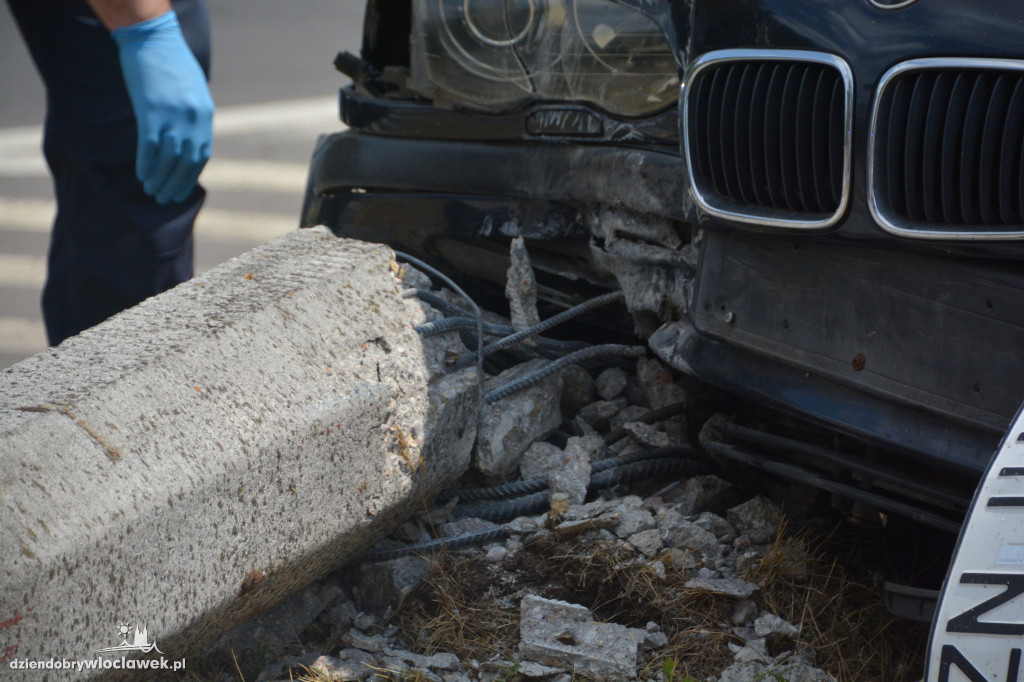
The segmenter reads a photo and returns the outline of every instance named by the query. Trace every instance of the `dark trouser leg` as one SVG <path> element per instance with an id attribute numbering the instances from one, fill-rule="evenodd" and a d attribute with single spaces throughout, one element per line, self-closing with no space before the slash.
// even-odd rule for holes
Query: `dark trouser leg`
<path id="1" fill-rule="evenodd" d="M 191 228 L 206 195 L 199 186 L 183 203 L 161 206 L 145 194 L 135 175 L 136 125 L 122 77 L 115 44 L 83 0 L 7 0 L 47 88 L 47 113 L 43 148 L 54 179 L 57 209 L 50 246 L 48 279 L 43 293 L 43 312 L 50 343 L 55 344 L 189 278 L 193 268 Z M 209 62 L 209 24 L 202 0 L 184 0 L 173 4 L 190 45 L 207 73 Z"/>

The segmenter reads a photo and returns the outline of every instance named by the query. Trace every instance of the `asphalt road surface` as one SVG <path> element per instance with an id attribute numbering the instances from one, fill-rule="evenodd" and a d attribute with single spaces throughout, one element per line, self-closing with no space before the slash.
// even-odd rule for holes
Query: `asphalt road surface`
<path id="1" fill-rule="evenodd" d="M 212 90 L 216 104 L 214 154 L 201 179 L 209 194 L 196 228 L 196 272 L 202 272 L 297 226 L 308 162 L 317 134 L 341 129 L 337 108 L 337 89 L 349 80 L 335 71 L 331 63 L 338 50 L 359 51 L 364 4 L 358 0 L 302 0 L 296 4 L 274 0 L 208 0 L 213 36 Z M 40 149 L 45 93 L 5 3 L 0 8 L 0 162 L 0 369 L 47 348 L 38 302 L 45 275 L 45 259 L 54 208 L 51 183 Z"/>

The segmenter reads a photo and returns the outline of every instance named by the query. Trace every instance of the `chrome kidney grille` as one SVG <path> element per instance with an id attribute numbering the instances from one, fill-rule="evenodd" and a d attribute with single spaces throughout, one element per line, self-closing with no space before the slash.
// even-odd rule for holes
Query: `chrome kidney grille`
<path id="1" fill-rule="evenodd" d="M 885 73 L 877 89 L 873 110 L 868 175 L 869 204 L 876 220 L 883 229 L 899 236 L 924 239 L 995 240 L 1024 239 L 1024 62 L 1011 60 L 930 58 L 906 61 Z"/>
<path id="2" fill-rule="evenodd" d="M 764 226 L 811 230 L 829 228 L 841 219 L 849 200 L 853 78 L 847 64 L 831 54 L 790 50 L 726 50 L 704 55 L 689 68 L 681 96 L 683 153 L 686 160 L 695 199 L 704 211 L 719 218 Z"/>

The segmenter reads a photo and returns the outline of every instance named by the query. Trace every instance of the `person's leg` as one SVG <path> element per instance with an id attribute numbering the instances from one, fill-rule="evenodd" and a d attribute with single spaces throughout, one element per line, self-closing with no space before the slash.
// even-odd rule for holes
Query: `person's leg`
<path id="1" fill-rule="evenodd" d="M 83 0 L 7 0 L 48 90 L 44 141 L 44 151 L 54 177 L 57 211 L 50 245 L 48 278 L 43 294 L 43 311 L 50 343 L 55 344 L 191 277 L 193 267 L 191 230 L 205 195 L 199 186 L 183 203 L 161 206 L 145 194 L 135 175 L 136 125 L 124 85 L 115 44 Z M 209 66 L 209 24 L 202 0 L 185 0 L 174 3 L 187 40 L 207 74 Z"/>

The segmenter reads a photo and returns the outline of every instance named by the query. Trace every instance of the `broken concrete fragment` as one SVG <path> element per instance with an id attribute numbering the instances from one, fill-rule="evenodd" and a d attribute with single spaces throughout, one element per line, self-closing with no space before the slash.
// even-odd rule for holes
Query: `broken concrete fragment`
<path id="1" fill-rule="evenodd" d="M 645 632 L 641 646 L 644 651 L 652 651 L 664 648 L 668 646 L 669 642 L 667 635 L 663 632 L 653 623 L 648 623 Z M 650 627 L 654 625 L 654 630 Z"/>
<path id="2" fill-rule="evenodd" d="M 652 561 L 646 565 L 653 576 L 664 582 L 667 577 L 667 573 L 665 565 L 662 561 Z"/>
<path id="3" fill-rule="evenodd" d="M 511 324 L 514 330 L 519 331 L 535 325 L 541 321 L 537 308 L 537 284 L 535 276 L 524 241 L 522 237 L 515 237 L 510 244 L 510 266 L 507 271 L 506 290 L 506 297 L 509 303 Z M 532 340 L 527 340 L 523 342 L 529 344 Z"/>
<path id="4" fill-rule="evenodd" d="M 647 635 L 644 631 L 616 624 L 595 622 L 592 613 L 584 607 L 566 602 L 528 595 L 521 601 L 520 640 L 519 650 L 523 658 L 549 666 L 556 666 L 592 680 L 621 680 L 635 678 L 638 643 Z"/>
<path id="5" fill-rule="evenodd" d="M 637 365 L 637 376 L 642 388 L 649 407 L 653 409 L 657 409 L 685 401 L 686 394 L 682 387 L 675 383 L 673 372 L 655 358 L 639 358 Z"/>
<path id="6" fill-rule="evenodd" d="M 748 662 L 738 662 L 731 665 L 722 672 L 718 679 L 718 682 L 750 682 L 757 680 L 768 678 L 768 667 L 763 664 Z"/>
<path id="7" fill-rule="evenodd" d="M 553 444 L 541 440 L 530 445 L 523 454 L 519 463 L 520 475 L 523 480 L 542 479 L 546 478 L 549 471 L 558 467 L 563 457 L 562 449 Z"/>
<path id="8" fill-rule="evenodd" d="M 351 669 L 366 677 L 373 675 L 373 670 L 376 665 L 376 659 L 369 653 L 357 648 L 347 647 L 340 650 L 337 657 L 349 664 Z"/>
<path id="9" fill-rule="evenodd" d="M 663 554 L 669 562 L 674 570 L 678 572 L 686 571 L 693 568 L 698 564 L 691 553 L 673 547 L 666 550 Z"/>
<path id="10" fill-rule="evenodd" d="M 642 422 L 628 422 L 623 425 L 623 429 L 629 436 L 642 445 L 652 448 L 664 448 L 672 444 L 668 434 L 652 426 Z"/>
<path id="11" fill-rule="evenodd" d="M 576 458 L 578 457 L 586 459 L 592 463 L 607 457 L 607 445 L 602 437 L 598 435 L 585 435 L 583 436 L 576 436 L 569 438 L 564 449 L 568 457 Z"/>
<path id="12" fill-rule="evenodd" d="M 696 577 L 686 583 L 685 588 L 725 595 L 742 599 L 746 599 L 753 595 L 758 589 L 756 584 L 734 577 L 708 578 Z"/>
<path id="13" fill-rule="evenodd" d="M 706 511 L 718 511 L 723 510 L 725 506 L 732 503 L 736 495 L 734 485 L 714 475 L 703 475 L 693 477 L 687 480 L 681 488 L 666 496 L 665 502 L 675 504 L 678 511 L 685 516 L 696 515 Z"/>
<path id="14" fill-rule="evenodd" d="M 436 671 L 457 671 L 460 666 L 459 658 L 454 654 L 446 652 L 438 652 L 431 657 L 430 668 Z"/>
<path id="15" fill-rule="evenodd" d="M 750 600 L 746 600 L 737 604 L 732 612 L 731 619 L 734 624 L 738 626 L 746 625 L 755 615 L 757 611 L 756 604 Z"/>
<path id="16" fill-rule="evenodd" d="M 609 419 L 609 428 L 613 431 L 623 427 L 628 423 L 641 421 L 650 411 L 645 407 L 638 405 L 628 405 L 622 409 Z"/>
<path id="17" fill-rule="evenodd" d="M 607 431 L 609 427 L 609 420 L 623 409 L 627 407 L 628 403 L 624 398 L 618 398 L 611 401 L 599 401 L 591 403 L 580 409 L 577 416 L 583 419 L 595 429 L 599 431 Z"/>
<path id="18" fill-rule="evenodd" d="M 675 511 L 666 508 L 658 511 L 657 520 L 661 538 L 666 547 L 684 548 L 696 551 L 707 564 L 713 562 L 721 555 L 722 549 L 717 537 L 710 531 L 694 523 L 687 520 Z"/>
<path id="19" fill-rule="evenodd" d="M 797 627 L 774 614 L 766 613 L 758 617 L 754 623 L 754 630 L 757 637 L 767 637 L 770 635 L 779 635 L 790 638 L 795 640 L 799 635 L 799 631 Z"/>
<path id="20" fill-rule="evenodd" d="M 508 550 L 503 546 L 496 546 L 489 549 L 484 556 L 485 560 L 491 563 L 499 563 L 508 555 Z"/>
<path id="21" fill-rule="evenodd" d="M 590 373 L 578 365 L 570 365 L 561 371 L 563 382 L 563 391 L 560 403 L 563 414 L 567 416 L 575 415 L 584 407 L 592 403 L 598 399 L 594 381 Z"/>
<path id="22" fill-rule="evenodd" d="M 599 396 L 604 400 L 612 400 L 619 396 L 626 387 L 629 376 L 621 369 L 616 367 L 612 367 L 601 372 L 595 381 L 595 387 Z"/>
<path id="23" fill-rule="evenodd" d="M 422 583 L 431 572 L 431 562 L 422 556 L 410 555 L 387 561 L 363 564 L 360 568 L 361 578 L 356 591 L 356 596 L 361 608 L 377 614 L 386 619 L 393 613 L 400 610 L 406 600 Z"/>
<path id="24" fill-rule="evenodd" d="M 351 628 L 342 638 L 342 641 L 350 647 L 366 652 L 379 653 L 385 652 L 388 648 L 388 641 L 381 635 L 375 635 L 369 636 L 355 628 Z"/>
<path id="25" fill-rule="evenodd" d="M 710 512 L 704 512 L 693 522 L 697 525 L 708 530 L 714 534 L 720 543 L 725 544 L 730 544 L 737 538 L 737 532 L 727 520 Z"/>
<path id="26" fill-rule="evenodd" d="M 653 558 L 661 552 L 662 546 L 662 541 L 658 529 L 648 529 L 634 534 L 628 537 L 627 542 L 642 553 L 649 558 Z"/>
<path id="27" fill-rule="evenodd" d="M 584 502 L 590 480 L 592 455 L 600 450 L 604 443 L 601 437 L 570 438 L 564 450 L 546 443 L 534 443 L 523 456 L 520 466 L 524 478 L 546 478 L 550 493 L 565 493 L 572 504 L 579 505 Z"/>
<path id="28" fill-rule="evenodd" d="M 617 505 L 612 505 L 609 511 L 618 515 L 619 519 L 615 532 L 617 536 L 624 539 L 638 532 L 656 527 L 654 516 L 642 506 L 642 500 L 636 496 L 628 496 L 621 499 Z"/>
<path id="29" fill-rule="evenodd" d="M 399 649 L 389 649 L 386 653 L 392 658 L 398 659 L 412 667 L 422 670 L 431 667 L 433 662 L 432 657 L 419 654 Z"/>
<path id="30" fill-rule="evenodd" d="M 739 534 L 747 535 L 753 544 L 765 544 L 775 540 L 781 518 L 781 512 L 778 506 L 762 496 L 758 495 L 744 503 L 728 510 L 726 517 L 731 524 L 736 528 Z"/>
<path id="31" fill-rule="evenodd" d="M 754 680 L 765 680 L 782 679 L 788 682 L 834 682 L 834 678 L 824 671 L 801 663 L 788 664 L 788 663 L 768 665 L 763 663 L 747 662 L 737 662 L 725 669 L 718 678 L 718 682 L 750 682 Z"/>
<path id="32" fill-rule="evenodd" d="M 562 387 L 562 378 L 555 374 L 502 400 L 484 407 L 481 411 L 474 460 L 477 467 L 484 475 L 503 476 L 518 466 L 521 455 L 536 441 L 545 438 L 559 426 L 562 420 L 559 404 Z M 488 382 L 487 389 L 491 390 L 532 372 L 548 364 L 547 360 L 535 359 L 506 370 Z"/>
<path id="33" fill-rule="evenodd" d="M 765 647 L 764 639 L 752 639 L 747 641 L 742 645 L 731 643 L 728 644 L 729 650 L 733 652 L 735 662 L 771 663 L 772 658 L 768 653 Z"/>
<path id="34" fill-rule="evenodd" d="M 547 666 L 531 661 L 520 661 L 518 666 L 513 668 L 516 675 L 520 675 L 527 678 L 549 678 L 563 672 L 563 668 L 555 666 Z"/>
<path id="35" fill-rule="evenodd" d="M 231 652 L 240 660 L 251 660 L 252 656 L 266 651 L 275 650 L 294 640 L 296 635 L 304 631 L 335 599 L 341 602 L 334 608 L 350 614 L 353 607 L 339 586 L 321 581 L 289 597 L 274 607 L 227 633 L 207 649 L 204 653 Z"/>
<path id="36" fill-rule="evenodd" d="M 339 682 L 353 680 L 363 680 L 373 675 L 373 668 L 360 661 L 344 661 L 336 657 L 321 655 L 309 666 L 310 670 L 320 673 L 332 682 Z M 292 672 L 300 673 L 301 669 Z"/>
<path id="37" fill-rule="evenodd" d="M 590 461 L 585 452 L 578 449 L 571 450 L 567 449 L 564 454 L 561 466 L 548 471 L 547 479 L 549 490 L 553 493 L 566 493 L 571 504 L 582 504 L 585 500 L 590 481 L 591 467 Z"/>

